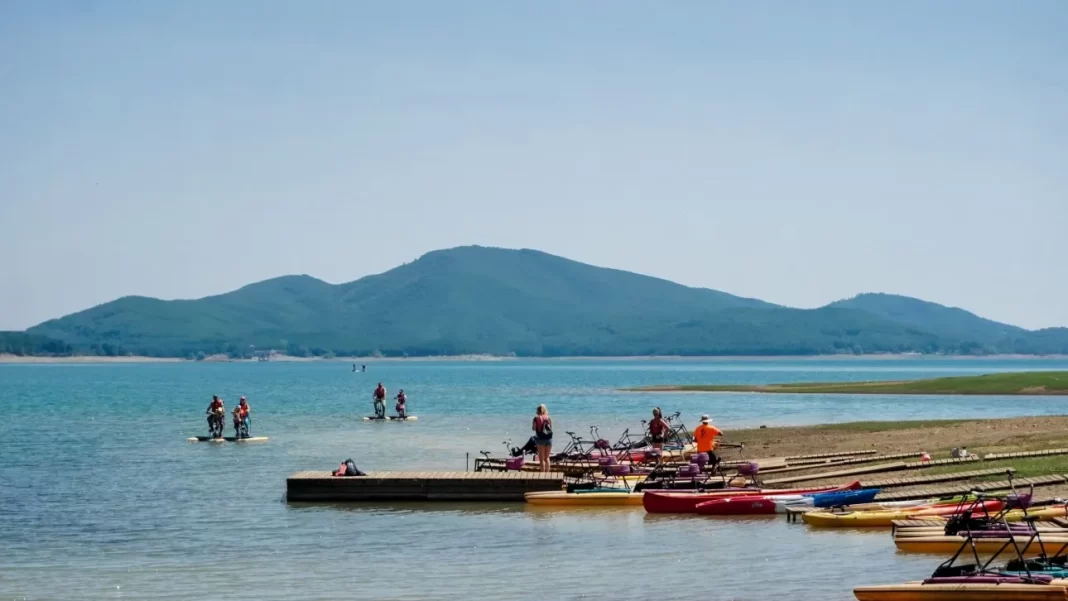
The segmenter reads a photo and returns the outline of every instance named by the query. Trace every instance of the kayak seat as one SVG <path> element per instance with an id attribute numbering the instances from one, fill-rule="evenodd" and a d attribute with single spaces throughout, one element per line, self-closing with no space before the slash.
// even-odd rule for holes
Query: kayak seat
<path id="1" fill-rule="evenodd" d="M 1032 495 L 1028 494 L 1010 494 L 1005 499 L 1005 505 L 1006 509 L 1026 509 L 1030 507 L 1032 502 Z"/>
<path id="2" fill-rule="evenodd" d="M 505 466 L 506 470 L 521 470 L 524 465 L 525 461 L 524 456 L 508 458 L 505 461 Z"/>
<path id="3" fill-rule="evenodd" d="M 631 465 L 609 465 L 608 468 L 608 474 L 617 476 L 621 475 L 626 475 L 631 473 Z"/>
<path id="4" fill-rule="evenodd" d="M 691 458 L 691 463 L 703 467 L 708 464 L 709 458 L 707 453 L 695 453 Z"/>
<path id="5" fill-rule="evenodd" d="M 696 477 L 702 473 L 700 467 L 695 464 L 687 464 L 679 468 L 677 473 L 677 477 Z"/>
<path id="6" fill-rule="evenodd" d="M 747 462 L 749 463 L 744 463 L 737 466 L 737 474 L 744 476 L 754 476 L 758 474 L 759 470 L 759 465 L 752 462 Z"/>
<path id="7" fill-rule="evenodd" d="M 601 466 L 609 466 L 617 464 L 617 460 L 615 456 L 606 456 L 598 458 L 598 464 Z"/>

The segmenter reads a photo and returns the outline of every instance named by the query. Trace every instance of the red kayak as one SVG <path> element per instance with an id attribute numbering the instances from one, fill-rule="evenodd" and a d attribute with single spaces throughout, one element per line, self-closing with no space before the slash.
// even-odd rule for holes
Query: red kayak
<path id="1" fill-rule="evenodd" d="M 860 481 L 855 481 L 847 485 L 801 489 L 774 489 L 740 488 L 710 491 L 666 491 L 646 490 L 643 496 L 643 506 L 648 513 L 696 513 L 698 504 L 714 500 L 735 497 L 751 496 L 772 497 L 780 495 L 795 495 L 860 489 Z"/>
<path id="2" fill-rule="evenodd" d="M 776 496 L 762 495 L 754 496 L 739 496 L 716 499 L 699 503 L 696 507 L 696 513 L 703 515 L 764 515 L 777 513 L 776 506 Z M 804 498 L 800 495 L 782 495 L 781 498 Z"/>

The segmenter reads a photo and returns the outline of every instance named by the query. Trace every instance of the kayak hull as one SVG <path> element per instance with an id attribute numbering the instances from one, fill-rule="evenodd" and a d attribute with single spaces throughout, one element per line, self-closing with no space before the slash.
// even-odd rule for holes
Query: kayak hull
<path id="1" fill-rule="evenodd" d="M 594 492 L 586 493 L 580 492 L 570 493 L 559 491 L 550 491 L 548 492 L 536 492 L 526 493 L 525 499 L 528 504 L 535 505 L 560 507 L 625 506 L 637 507 L 642 505 L 643 493 L 623 492 Z"/>
<path id="2" fill-rule="evenodd" d="M 900 551 L 914 553 L 954 554 L 965 542 L 965 537 L 954 535 L 944 535 L 940 536 L 914 536 L 895 538 L 895 545 Z M 1068 543 L 1068 535 L 1043 535 L 1040 540 L 1033 540 L 1029 542 L 1025 536 L 1016 536 L 1016 544 L 1023 555 L 1033 556 L 1041 554 L 1044 548 L 1048 552 L 1059 549 L 1063 552 Z M 995 553 L 1002 549 L 1007 542 L 1011 545 L 1009 538 L 984 538 L 973 538 L 977 551 L 981 553 Z"/>
<path id="3" fill-rule="evenodd" d="M 700 503 L 696 507 L 696 513 L 703 515 L 767 515 L 785 512 L 785 508 L 780 511 L 780 503 L 799 502 L 806 498 L 801 495 L 783 495 L 781 499 L 773 496 L 751 496 L 731 497 L 720 499 L 716 499 Z"/>
<path id="4" fill-rule="evenodd" d="M 1068 597 L 1065 586 L 1057 585 L 1019 584 L 1008 583 L 994 584 L 970 584 L 964 583 L 934 584 L 910 583 L 895 585 L 858 587 L 854 589 L 854 595 L 858 601 L 1065 601 Z"/>
<path id="5" fill-rule="evenodd" d="M 729 489 L 713 491 L 669 491 L 647 490 L 643 498 L 643 505 L 648 513 L 696 513 L 698 504 L 719 499 L 743 496 L 760 496 L 801 495 L 809 493 L 819 493 L 855 489 L 859 487 L 859 482 L 854 482 L 846 486 L 803 489 L 786 489 L 782 490 L 768 489 Z"/>
<path id="6" fill-rule="evenodd" d="M 892 511 L 853 511 L 845 513 L 823 512 L 810 512 L 802 514 L 802 519 L 806 524 L 819 527 L 844 527 L 857 528 L 880 527 L 890 527 L 895 520 L 912 519 L 919 519 L 949 516 L 959 512 L 960 506 L 957 502 L 925 508 L 915 508 Z M 992 513 L 1002 510 L 1003 502 L 999 500 L 983 501 L 987 510 Z"/>

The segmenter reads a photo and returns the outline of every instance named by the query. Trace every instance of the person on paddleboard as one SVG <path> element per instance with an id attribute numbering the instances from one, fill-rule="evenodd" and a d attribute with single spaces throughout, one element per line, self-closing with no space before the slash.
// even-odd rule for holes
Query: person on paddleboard
<path id="1" fill-rule="evenodd" d="M 395 407 L 398 417 L 402 418 L 406 418 L 406 396 L 403 389 L 400 389 L 397 396 L 395 397 L 396 403 Z"/>
<path id="2" fill-rule="evenodd" d="M 714 451 L 716 447 L 716 437 L 722 435 L 722 431 L 713 425 L 710 417 L 707 413 L 701 416 L 701 424 L 695 429 L 693 434 L 696 445 L 697 452 L 706 454 L 708 458 L 708 466 L 715 466 L 719 461 Z"/>
<path id="3" fill-rule="evenodd" d="M 250 415 L 251 409 L 246 399 L 243 395 L 239 400 L 239 404 L 237 408 L 239 413 L 239 425 L 244 425 L 244 437 L 248 437 L 250 432 Z"/>
<path id="4" fill-rule="evenodd" d="M 382 383 L 379 382 L 373 394 L 373 397 L 375 416 L 380 419 L 385 417 L 385 408 L 386 390 Z"/>
<path id="5" fill-rule="evenodd" d="M 648 426 L 649 430 L 651 447 L 656 449 L 663 450 L 664 445 L 669 429 L 669 425 L 664 419 L 660 408 L 657 407 L 652 410 L 653 417 Z"/>
<path id="6" fill-rule="evenodd" d="M 220 422 L 224 419 L 225 411 L 224 401 L 216 395 L 213 395 L 212 400 L 209 405 L 206 412 L 209 427 L 209 431 L 214 433 L 215 423 Z M 218 430 L 220 437 L 223 427 L 220 423 Z"/>

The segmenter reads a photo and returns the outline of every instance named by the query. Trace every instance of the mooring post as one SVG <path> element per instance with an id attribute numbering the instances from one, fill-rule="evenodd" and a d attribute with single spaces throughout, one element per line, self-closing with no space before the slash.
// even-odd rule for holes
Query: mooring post
<path id="1" fill-rule="evenodd" d="M 470 455 L 468 451 L 465 455 L 466 455 L 465 462 L 465 471 L 470 471 L 469 465 L 470 463 Z"/>

